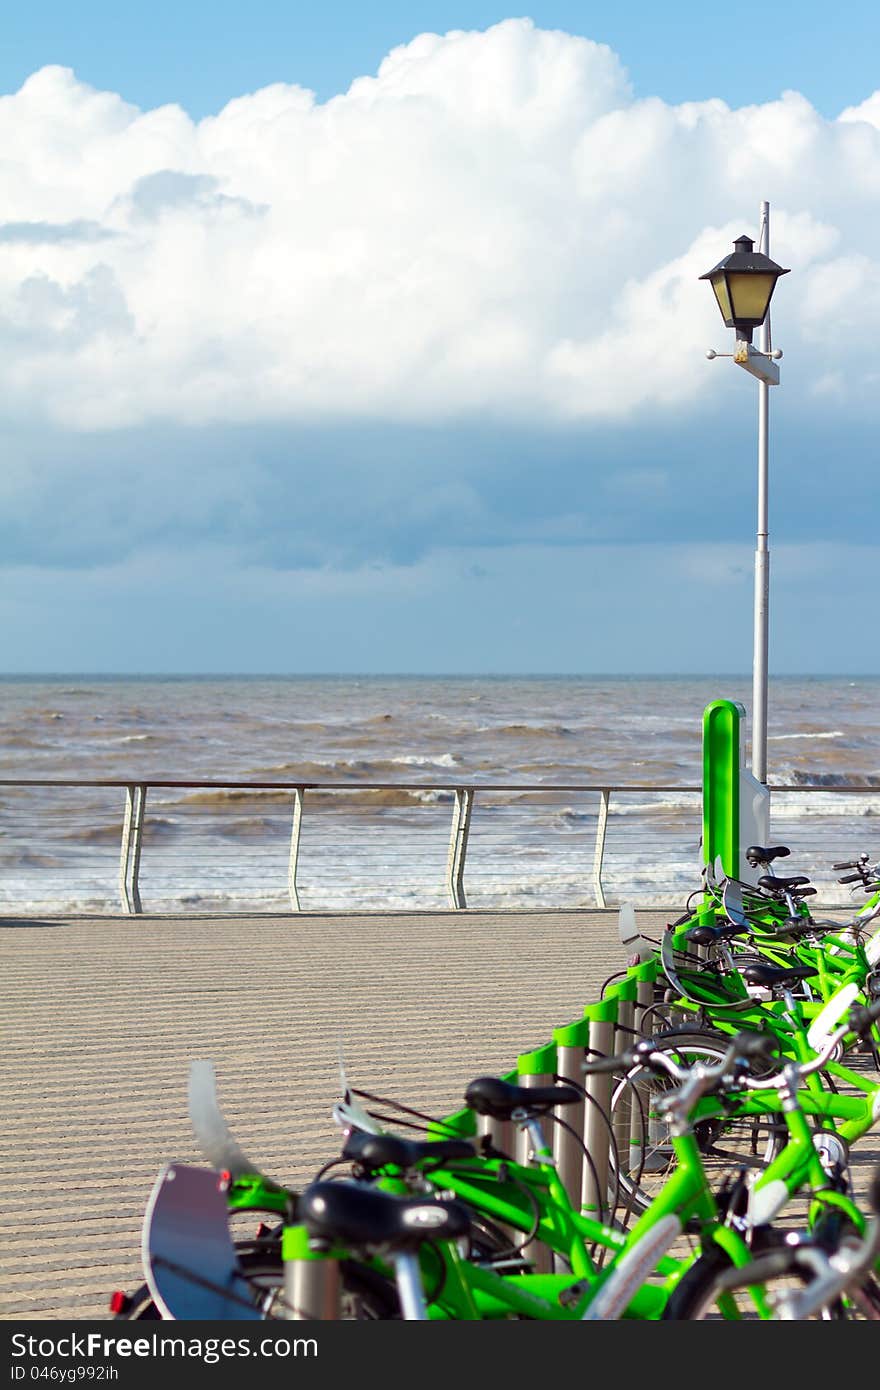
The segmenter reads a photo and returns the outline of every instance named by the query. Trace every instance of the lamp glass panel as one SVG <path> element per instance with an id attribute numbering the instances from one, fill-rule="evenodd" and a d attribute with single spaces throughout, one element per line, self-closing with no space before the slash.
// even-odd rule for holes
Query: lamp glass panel
<path id="1" fill-rule="evenodd" d="M 733 317 L 735 321 L 750 321 L 756 324 L 761 323 L 765 316 L 776 278 L 774 274 L 748 273 L 735 273 L 728 273 L 728 286 L 733 308 Z"/>
<path id="2" fill-rule="evenodd" d="M 723 273 L 712 278 L 710 282 L 715 294 L 723 320 L 729 325 L 732 321 L 733 313 L 728 292 L 726 277 Z"/>

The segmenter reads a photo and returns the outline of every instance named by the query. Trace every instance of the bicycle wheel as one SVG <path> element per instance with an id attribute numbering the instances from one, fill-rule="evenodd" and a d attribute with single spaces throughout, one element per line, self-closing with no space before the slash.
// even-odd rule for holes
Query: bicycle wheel
<path id="1" fill-rule="evenodd" d="M 729 1257 L 716 1245 L 699 1257 L 672 1292 L 662 1315 L 664 1320 L 773 1320 L 776 1308 L 786 1296 L 808 1287 L 813 1276 L 808 1266 L 782 1234 L 769 1228 L 757 1233 L 754 1249 L 756 1264 L 734 1273 Z M 880 1320 L 880 1297 L 875 1280 L 869 1277 L 861 1286 L 813 1313 L 807 1320 Z"/>
<path id="2" fill-rule="evenodd" d="M 611 1156 L 611 1200 L 617 1178 L 623 1206 L 637 1213 L 644 1211 L 677 1167 L 667 1122 L 657 1113 L 656 1100 L 679 1085 L 671 1077 L 657 1074 L 646 1067 L 637 1067 L 617 1082 L 612 1091 L 611 1114 L 615 1143 Z M 788 1138 L 784 1118 L 778 1113 L 736 1116 L 719 1107 L 717 1117 L 698 1121 L 694 1127 L 709 1185 L 717 1192 L 726 1176 L 738 1168 L 764 1168 L 776 1155 Z M 667 1053 L 671 1059 L 686 1068 L 696 1064 L 717 1065 L 726 1054 L 731 1038 L 714 1032 L 697 1030 L 656 1040 L 656 1050 Z"/>

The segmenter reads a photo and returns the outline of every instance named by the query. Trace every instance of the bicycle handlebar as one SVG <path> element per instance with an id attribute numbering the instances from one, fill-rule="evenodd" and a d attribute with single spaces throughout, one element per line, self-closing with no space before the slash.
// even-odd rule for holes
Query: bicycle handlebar
<path id="1" fill-rule="evenodd" d="M 802 1320 L 810 1317 L 838 1299 L 871 1273 L 880 1255 L 880 1167 L 875 1172 L 868 1193 L 868 1201 L 874 1215 L 867 1224 L 863 1238 L 829 1253 L 811 1246 L 801 1253 L 801 1257 L 815 1272 L 815 1276 L 806 1287 L 784 1295 L 778 1301 L 775 1311 L 779 1320 Z"/>
<path id="2" fill-rule="evenodd" d="M 804 1320 L 818 1314 L 860 1283 L 872 1270 L 880 1253 L 880 1215 L 876 1214 L 867 1224 L 863 1239 L 850 1241 L 831 1252 L 821 1249 L 817 1244 L 794 1245 L 790 1250 L 777 1250 L 758 1257 L 749 1264 L 731 1270 L 720 1278 L 719 1289 L 726 1291 L 758 1285 L 778 1276 L 790 1274 L 794 1266 L 812 1275 L 805 1287 L 783 1292 L 769 1298 L 776 1320 Z"/>
<path id="3" fill-rule="evenodd" d="M 592 1075 L 617 1072 L 623 1070 L 629 1070 L 635 1063 L 635 1048 L 627 1052 L 613 1056 L 603 1056 L 594 1058 L 585 1062 L 582 1069 L 585 1074 Z"/>
<path id="4" fill-rule="evenodd" d="M 880 1000 L 869 1006 L 855 1005 L 850 1009 L 848 1019 L 827 1037 L 824 1044 L 814 1059 L 808 1062 L 788 1065 L 786 1072 L 790 1074 L 792 1069 L 796 1072 L 799 1080 L 805 1079 L 821 1068 L 830 1059 L 838 1045 L 850 1032 L 863 1036 L 880 1017 Z M 779 1087 L 783 1080 L 779 1075 L 763 1079 L 746 1078 L 743 1083 L 747 1090 L 767 1090 Z"/>
<path id="5" fill-rule="evenodd" d="M 687 1114 L 702 1097 L 713 1090 L 718 1084 L 738 1074 L 742 1084 L 748 1085 L 748 1078 L 742 1075 L 744 1066 L 752 1060 L 770 1060 L 772 1056 L 772 1040 L 758 1034 L 738 1033 L 719 1063 L 712 1067 L 699 1064 L 690 1068 L 682 1067 L 664 1054 L 655 1054 L 655 1058 L 670 1075 L 681 1083 L 678 1089 L 658 1099 L 655 1106 L 659 1114 L 669 1114 L 674 1111 L 681 1115 Z"/>
<path id="6" fill-rule="evenodd" d="M 853 868 L 860 868 L 868 863 L 869 857 L 867 853 L 863 853 L 856 859 L 849 861 L 842 861 L 831 865 L 832 870 L 835 871 Z"/>
<path id="7" fill-rule="evenodd" d="M 608 1057 L 598 1057 L 584 1063 L 583 1070 L 586 1074 L 597 1074 L 631 1070 L 634 1066 L 641 1065 L 665 1071 L 676 1080 L 683 1082 L 690 1078 L 695 1069 L 681 1066 L 673 1061 L 665 1052 L 657 1050 L 655 1040 L 643 1039 L 625 1053 Z M 773 1059 L 773 1039 L 765 1035 L 741 1031 L 734 1038 L 721 1061 L 715 1067 L 699 1069 L 714 1081 L 731 1073 L 734 1063 L 741 1065 L 745 1062 L 755 1060 L 769 1061 Z"/>
<path id="8" fill-rule="evenodd" d="M 831 1057 L 839 1043 L 851 1032 L 863 1035 L 880 1017 L 880 999 L 868 1006 L 852 1006 L 848 1020 L 831 1033 L 814 1059 L 804 1063 L 789 1063 L 782 1072 L 763 1079 L 743 1074 L 744 1065 L 750 1061 L 771 1061 L 775 1059 L 773 1038 L 766 1035 L 743 1032 L 737 1034 L 719 1063 L 711 1067 L 700 1064 L 689 1068 L 677 1063 L 665 1052 L 658 1050 L 654 1040 L 644 1039 L 626 1052 L 613 1057 L 596 1058 L 583 1064 L 583 1071 L 588 1074 L 628 1071 L 639 1065 L 664 1072 L 681 1084 L 678 1090 L 657 1100 L 658 1110 L 688 1109 L 717 1084 L 739 1072 L 738 1083 L 746 1090 L 761 1091 L 782 1088 L 791 1084 L 792 1071 L 800 1081 L 821 1068 Z"/>
<path id="9" fill-rule="evenodd" d="M 849 861 L 842 861 L 832 865 L 833 871 L 853 869 L 855 873 L 842 875 L 837 881 L 842 884 L 861 884 L 867 892 L 880 886 L 880 864 L 871 865 L 868 853 L 862 853 L 857 859 Z"/>

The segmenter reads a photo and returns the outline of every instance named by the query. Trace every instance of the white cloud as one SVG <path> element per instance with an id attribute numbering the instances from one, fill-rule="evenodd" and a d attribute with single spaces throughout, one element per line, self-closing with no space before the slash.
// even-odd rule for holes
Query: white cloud
<path id="1" fill-rule="evenodd" d="M 864 395 L 880 282 L 874 215 L 880 179 L 880 93 L 828 122 L 797 92 L 762 106 L 732 110 L 719 100 L 670 106 L 657 99 L 634 101 L 619 57 L 602 45 L 510 19 L 484 32 L 424 34 L 389 54 L 377 72 L 323 105 L 302 88 L 279 84 L 237 99 L 216 116 L 195 124 L 177 105 L 143 113 L 114 94 L 94 91 L 62 67 L 45 67 L 0 103 L 1 178 L 0 342 L 8 361 L 2 407 L 9 419 L 42 419 L 85 431 L 167 419 L 188 424 L 357 417 L 413 421 L 487 415 L 531 421 L 618 419 L 642 407 L 682 410 L 719 387 L 719 372 L 699 370 L 700 350 L 724 336 L 707 288 L 695 278 L 725 253 L 734 235 L 754 229 L 761 198 L 771 200 L 774 256 L 795 272 L 780 287 L 777 312 L 787 359 L 808 348 L 829 325 L 839 324 L 852 357 L 844 392 Z"/>
<path id="2" fill-rule="evenodd" d="M 847 108 L 840 114 L 839 121 L 844 122 L 857 123 L 864 122 L 880 130 L 880 90 L 873 93 L 870 97 L 857 106 Z"/>

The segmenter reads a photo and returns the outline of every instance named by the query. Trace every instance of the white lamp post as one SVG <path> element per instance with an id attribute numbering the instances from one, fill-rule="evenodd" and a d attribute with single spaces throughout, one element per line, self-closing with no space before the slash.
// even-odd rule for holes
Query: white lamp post
<path id="1" fill-rule="evenodd" d="M 770 346 L 769 305 L 778 277 L 790 272 L 769 259 L 769 203 L 762 201 L 758 252 L 750 238 L 741 235 L 734 243 L 734 251 L 711 270 L 698 278 L 710 281 L 725 325 L 736 330 L 736 342 L 733 354 L 719 354 L 710 348 L 707 357 L 732 356 L 734 361 L 755 376 L 759 381 L 757 539 L 755 556 L 752 775 L 766 785 L 767 769 L 768 623 L 769 613 L 769 524 L 768 491 L 769 386 L 779 384 L 780 376 L 777 362 L 783 352 Z M 753 329 L 760 328 L 760 347 L 752 347 Z"/>

